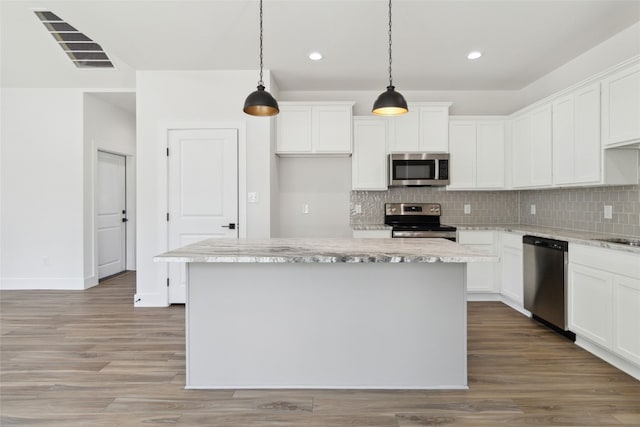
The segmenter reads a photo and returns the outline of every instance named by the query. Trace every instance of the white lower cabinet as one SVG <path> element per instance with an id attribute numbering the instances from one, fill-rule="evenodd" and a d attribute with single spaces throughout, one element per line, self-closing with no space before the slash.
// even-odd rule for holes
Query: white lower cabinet
<path id="1" fill-rule="evenodd" d="M 498 290 L 496 284 L 496 269 L 497 263 L 489 262 L 485 263 L 467 263 L 467 292 L 472 293 L 488 293 L 495 294 Z M 463 231 L 458 232 L 457 242 L 462 245 L 492 255 L 497 255 L 495 236 L 495 232 L 491 231 Z"/>
<path id="2" fill-rule="evenodd" d="M 569 329 L 576 334 L 576 343 L 640 380 L 640 254 L 577 244 L 569 244 Z"/>
<path id="3" fill-rule="evenodd" d="M 523 308 L 523 248 L 522 241 L 523 235 L 518 233 L 502 232 L 501 235 L 500 255 L 501 261 L 500 265 L 501 269 L 500 280 L 500 292 L 510 305 L 514 305 L 520 312 Z"/>

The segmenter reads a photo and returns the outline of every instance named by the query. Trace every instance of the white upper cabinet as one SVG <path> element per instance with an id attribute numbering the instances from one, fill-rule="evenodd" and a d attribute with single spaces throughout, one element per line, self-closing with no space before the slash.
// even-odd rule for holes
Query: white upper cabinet
<path id="1" fill-rule="evenodd" d="M 504 188 L 505 183 L 504 164 L 505 159 L 504 130 L 504 121 L 492 119 L 451 119 L 449 130 L 450 169 L 450 182 L 449 189 L 497 189 Z"/>
<path id="2" fill-rule="evenodd" d="M 631 144 L 640 143 L 640 64 L 635 64 L 607 77 L 602 80 L 602 143 L 604 147 L 613 147 Z"/>
<path id="3" fill-rule="evenodd" d="M 545 104 L 537 108 L 515 118 L 512 124 L 512 173 L 513 187 L 518 188 L 525 187 L 544 187 L 552 185 L 552 111 L 551 104 Z"/>
<path id="4" fill-rule="evenodd" d="M 601 180 L 601 172 L 600 117 L 600 84 L 592 84 L 554 101 L 553 106 L 553 184 L 562 185 L 597 183 Z"/>
<path id="5" fill-rule="evenodd" d="M 277 117 L 277 125 L 276 152 L 281 155 L 308 155 L 312 154 L 323 155 L 349 155 L 352 150 L 352 113 L 353 103 L 349 102 L 321 103 L 311 103 L 283 102 L 280 105 L 280 112 Z"/>
<path id="6" fill-rule="evenodd" d="M 389 152 L 441 152 L 445 153 L 449 151 L 448 131 L 449 107 L 451 103 L 436 102 L 438 103 L 408 103 L 409 112 L 403 115 L 389 118 L 390 127 Z"/>
<path id="7" fill-rule="evenodd" d="M 352 190 L 387 190 L 387 146 L 388 120 L 385 118 L 371 117 L 354 117 L 353 121 L 354 141 L 354 146 L 352 158 Z"/>

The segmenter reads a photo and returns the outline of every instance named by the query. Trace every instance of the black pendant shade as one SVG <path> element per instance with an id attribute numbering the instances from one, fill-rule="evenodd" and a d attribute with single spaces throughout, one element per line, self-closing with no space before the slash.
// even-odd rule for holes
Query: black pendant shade
<path id="1" fill-rule="evenodd" d="M 279 108 L 276 100 L 270 93 L 266 91 L 264 86 L 260 84 L 257 88 L 257 90 L 248 95 L 245 101 L 243 111 L 247 114 L 255 116 L 272 116 L 279 113 Z"/>
<path id="2" fill-rule="evenodd" d="M 403 96 L 398 92 L 396 92 L 394 86 L 387 86 L 387 90 L 381 94 L 379 96 L 374 103 L 372 113 L 378 115 L 391 116 L 404 114 L 408 112 L 408 108 L 407 103 Z"/>
<path id="3" fill-rule="evenodd" d="M 275 115 L 279 113 L 279 108 L 276 100 L 270 93 L 266 91 L 263 82 L 263 5 L 262 0 L 259 1 L 259 32 L 260 72 L 257 90 L 253 92 L 246 98 L 243 110 L 246 114 L 263 117 Z"/>
<path id="4" fill-rule="evenodd" d="M 388 28 L 388 32 L 389 40 L 388 45 L 389 65 L 388 69 L 389 77 L 389 84 L 386 91 L 379 96 L 374 103 L 372 111 L 374 115 L 389 116 L 394 116 L 404 114 L 408 112 L 408 106 L 406 101 L 400 93 L 395 91 L 395 87 L 393 86 L 392 71 L 392 1 L 389 0 L 388 7 L 388 15 L 389 19 Z"/>

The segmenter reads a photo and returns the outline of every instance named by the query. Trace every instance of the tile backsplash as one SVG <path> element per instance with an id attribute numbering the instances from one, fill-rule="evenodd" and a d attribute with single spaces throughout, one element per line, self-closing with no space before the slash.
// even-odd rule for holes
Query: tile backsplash
<path id="1" fill-rule="evenodd" d="M 519 191 L 520 224 L 545 226 L 636 237 L 640 237 L 640 185 L 625 186 L 561 189 Z M 604 219 L 604 206 L 612 206 L 612 219 Z M 535 205 L 535 215 L 531 214 L 531 204 Z"/>
<path id="2" fill-rule="evenodd" d="M 640 185 L 626 186 L 514 191 L 446 191 L 444 187 L 420 187 L 410 188 L 404 187 L 392 188 L 387 191 L 351 191 L 350 220 L 351 225 L 372 224 L 380 224 L 384 222 L 384 202 L 427 202 L 440 203 L 442 207 L 442 223 L 454 225 L 493 224 L 525 224 L 636 237 L 640 237 Z M 612 219 L 604 219 L 604 208 L 612 205 Z M 464 214 L 464 204 L 470 205 L 470 214 Z M 536 215 L 531 214 L 531 204 L 535 205 Z M 360 205 L 362 213 L 356 213 L 355 205 Z"/>
<path id="3" fill-rule="evenodd" d="M 351 191 L 351 215 L 350 219 L 352 225 L 370 224 L 384 224 L 384 204 L 401 202 L 412 203 L 440 203 L 442 207 L 441 223 L 446 224 L 458 225 L 467 224 L 503 224 L 518 223 L 519 216 L 518 212 L 519 206 L 517 192 L 503 191 L 488 192 L 454 191 L 446 191 L 444 187 L 395 187 L 385 191 Z M 470 204 L 471 214 L 464 214 L 464 204 Z M 357 215 L 354 208 L 358 203 L 361 207 L 362 213 Z"/>

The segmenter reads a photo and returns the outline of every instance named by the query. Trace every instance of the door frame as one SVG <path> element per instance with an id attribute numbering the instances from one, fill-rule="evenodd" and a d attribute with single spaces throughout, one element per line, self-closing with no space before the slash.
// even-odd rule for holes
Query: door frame
<path id="1" fill-rule="evenodd" d="M 247 175 L 246 162 L 247 158 L 246 143 L 246 126 L 244 122 L 236 121 L 222 122 L 173 122 L 161 123 L 158 128 L 157 139 L 160 143 L 156 152 L 156 164 L 158 168 L 158 181 L 164 184 L 158 186 L 157 201 L 157 206 L 162 206 L 168 211 L 169 176 L 166 150 L 169 145 L 169 132 L 175 130 L 209 130 L 232 129 L 237 131 L 238 143 L 238 219 L 239 229 L 238 238 L 247 238 L 247 206 L 246 197 L 242 197 L 247 191 L 247 184 L 246 179 Z M 162 238 L 158 239 L 156 253 L 168 252 L 169 242 L 169 228 L 165 215 L 160 212 L 158 216 L 158 229 Z M 169 274 L 169 267 L 168 264 L 159 267 L 157 280 L 165 281 Z M 165 304 L 169 306 L 169 290 L 165 287 Z"/>

